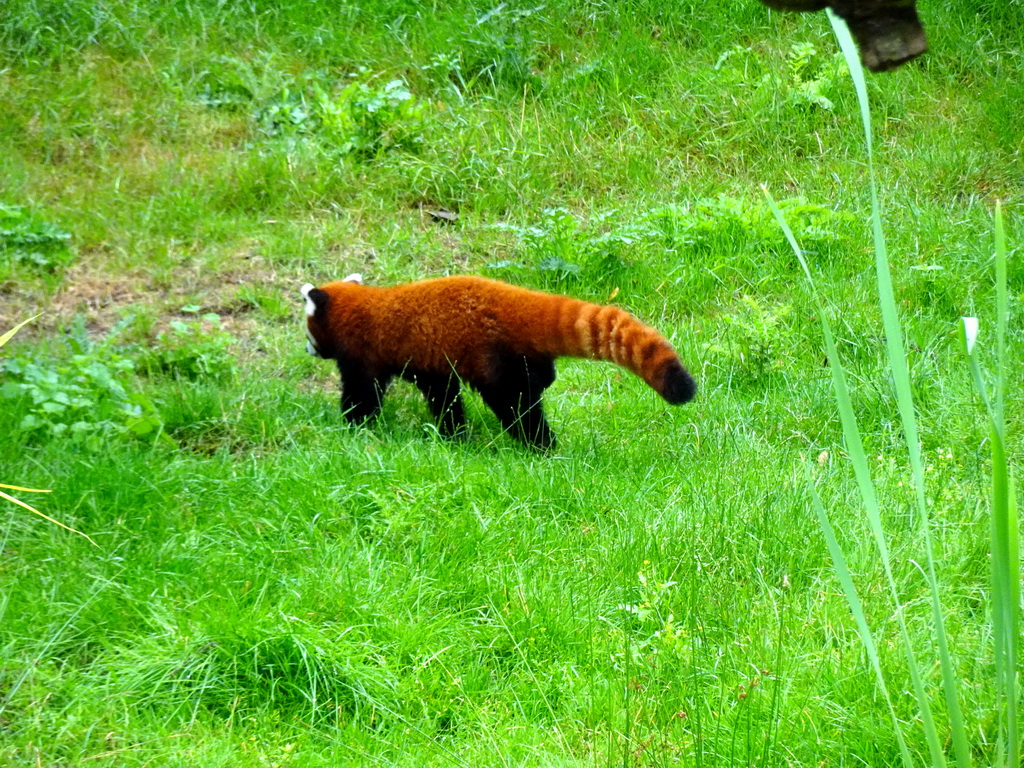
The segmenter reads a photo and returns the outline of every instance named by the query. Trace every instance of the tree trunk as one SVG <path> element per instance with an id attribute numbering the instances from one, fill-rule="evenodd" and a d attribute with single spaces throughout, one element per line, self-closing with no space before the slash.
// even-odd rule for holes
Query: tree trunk
<path id="1" fill-rule="evenodd" d="M 791 11 L 817 11 L 829 6 L 846 21 L 859 47 L 863 64 L 872 71 L 883 71 L 894 68 L 919 55 L 927 49 L 926 37 L 915 8 L 915 0 L 760 0 L 767 6 L 775 9 Z"/>

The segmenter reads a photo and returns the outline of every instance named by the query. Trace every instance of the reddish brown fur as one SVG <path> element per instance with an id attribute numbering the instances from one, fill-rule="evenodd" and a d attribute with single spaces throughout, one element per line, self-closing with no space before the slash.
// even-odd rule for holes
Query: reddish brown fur
<path id="1" fill-rule="evenodd" d="M 360 375 L 386 382 L 392 376 L 450 377 L 453 372 L 487 396 L 486 388 L 499 386 L 516 360 L 550 367 L 550 373 L 531 378 L 538 409 L 540 392 L 554 380 L 553 360 L 564 355 L 609 360 L 635 373 L 672 404 L 691 400 L 696 387 L 669 342 L 656 331 L 617 307 L 596 305 L 571 298 L 528 290 L 488 279 L 467 276 L 435 279 L 382 289 L 347 281 L 332 282 L 310 293 L 318 299 L 318 310 L 307 322 L 320 356 L 339 360 L 344 385 L 347 364 L 356 364 Z"/>
<path id="2" fill-rule="evenodd" d="M 539 292 L 483 278 L 462 276 L 429 280 L 384 288 L 339 281 L 320 286 L 330 299 L 326 328 L 321 331 L 310 317 L 310 329 L 321 344 L 338 345 L 339 350 L 358 357 L 371 371 L 407 365 L 437 373 L 457 372 L 465 381 L 478 381 L 488 378 L 493 350 L 524 357 L 581 357 L 612 361 L 642 377 L 656 392 L 663 395 L 665 364 L 679 361 L 671 345 L 656 331 L 617 307 L 596 305 L 568 297 Z"/>

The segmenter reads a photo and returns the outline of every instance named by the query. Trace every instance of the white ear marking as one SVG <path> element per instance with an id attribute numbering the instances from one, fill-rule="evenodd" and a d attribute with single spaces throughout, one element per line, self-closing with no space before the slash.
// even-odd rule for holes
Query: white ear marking
<path id="1" fill-rule="evenodd" d="M 343 282 L 354 282 L 358 284 L 362 284 L 363 280 L 361 273 L 353 273 L 343 279 Z"/>
<path id="2" fill-rule="evenodd" d="M 305 308 L 307 316 L 313 316 L 316 309 L 314 302 L 309 297 L 309 292 L 316 287 L 309 283 L 305 283 L 300 290 L 301 295 L 305 298 Z"/>

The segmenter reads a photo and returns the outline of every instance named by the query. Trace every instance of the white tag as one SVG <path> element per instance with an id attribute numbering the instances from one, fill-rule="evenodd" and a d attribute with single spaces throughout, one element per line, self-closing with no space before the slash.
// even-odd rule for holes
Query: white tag
<path id="1" fill-rule="evenodd" d="M 979 328 L 979 320 L 975 317 L 962 317 L 968 355 L 972 354 Z"/>

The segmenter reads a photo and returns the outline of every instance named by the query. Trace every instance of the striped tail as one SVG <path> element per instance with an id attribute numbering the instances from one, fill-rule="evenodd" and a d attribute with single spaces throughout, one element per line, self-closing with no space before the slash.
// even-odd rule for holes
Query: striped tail
<path id="1" fill-rule="evenodd" d="M 614 306 L 602 306 L 570 299 L 561 309 L 558 322 L 562 346 L 560 350 L 552 350 L 556 354 L 610 361 L 635 373 L 670 404 L 681 404 L 692 400 L 696 393 L 696 382 L 684 366 L 669 342 L 653 328 L 642 323 L 626 312 Z"/>

